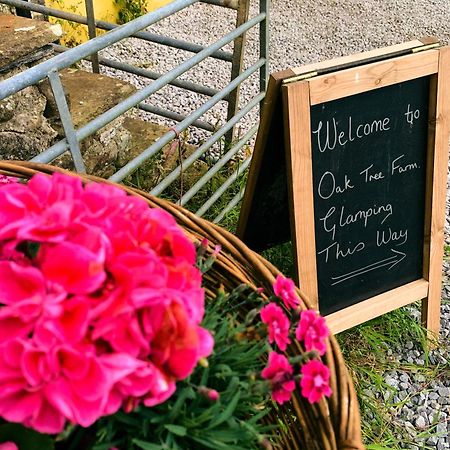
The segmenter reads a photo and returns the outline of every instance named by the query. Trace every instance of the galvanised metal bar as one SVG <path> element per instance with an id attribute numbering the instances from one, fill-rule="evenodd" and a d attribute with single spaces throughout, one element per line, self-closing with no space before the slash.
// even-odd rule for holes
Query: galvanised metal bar
<path id="1" fill-rule="evenodd" d="M 192 199 L 195 195 L 209 180 L 215 176 L 224 165 L 231 160 L 244 145 L 248 143 L 252 136 L 256 133 L 258 129 L 258 125 L 255 125 L 221 158 L 187 191 L 181 198 L 179 202 L 183 207 L 188 201 Z"/>
<path id="2" fill-rule="evenodd" d="M 201 218 L 205 213 L 220 197 L 243 173 L 248 167 L 251 161 L 251 157 L 244 160 L 238 169 L 224 182 L 220 188 L 216 190 L 212 196 L 204 203 L 204 205 L 195 212 Z"/>
<path id="3" fill-rule="evenodd" d="M 202 3 L 205 3 L 217 6 L 226 7 L 228 8 L 237 10 L 238 8 L 238 0 L 201 0 Z"/>
<path id="4" fill-rule="evenodd" d="M 54 9 L 21 0 L 1 0 L 2 3 L 15 7 L 43 14 L 70 21 L 87 25 L 87 19 L 83 16 Z M 187 42 L 164 36 L 159 35 L 144 31 L 137 31 L 129 36 L 152 42 L 195 53 L 202 51 L 204 47 L 200 45 Z M 233 57 L 232 53 L 221 51 L 217 51 L 210 57 L 225 61 L 231 62 Z M 97 20 L 95 23 L 97 28 L 103 29 L 109 31 L 116 29 L 119 25 Z M 188 6 L 200 0 L 189 1 Z M 151 12 L 147 14 L 152 14 L 155 12 Z M 149 25 L 145 25 L 142 29 Z M 158 18 L 155 22 L 159 20 Z"/>
<path id="5" fill-rule="evenodd" d="M 240 202 L 243 197 L 244 193 L 244 189 L 241 189 L 241 190 L 229 203 L 221 212 L 217 217 L 213 219 L 214 224 L 215 223 L 220 223 L 228 212 L 229 212 Z"/>
<path id="6" fill-rule="evenodd" d="M 269 76 L 269 63 L 268 56 L 269 34 L 269 6 L 270 0 L 260 0 L 260 12 L 266 14 L 266 20 L 261 22 L 259 29 L 260 37 L 259 42 L 260 50 L 260 58 L 266 58 L 266 63 L 260 70 L 260 92 L 266 92 Z"/>
<path id="7" fill-rule="evenodd" d="M 59 75 L 57 71 L 50 71 L 48 76 L 58 110 L 60 115 L 66 138 L 69 144 L 71 154 L 74 162 L 75 168 L 78 172 L 85 173 L 85 167 L 73 123 L 67 102 L 65 93 Z"/>
<path id="8" fill-rule="evenodd" d="M 99 57 L 99 61 L 102 65 L 146 78 L 155 80 L 164 75 L 155 72 L 133 66 L 122 62 L 116 61 L 102 57 Z M 174 80 L 169 84 L 180 88 L 211 97 L 215 95 L 218 91 L 218 90 L 191 82 L 182 80 Z M 69 48 L 56 44 L 52 44 L 52 47 L 59 53 L 65 52 L 70 50 Z M 86 56 L 85 60 L 90 60 L 90 58 Z"/>
<path id="9" fill-rule="evenodd" d="M 94 39 L 96 36 L 95 15 L 94 11 L 93 0 L 85 0 L 85 6 L 88 25 L 88 31 L 89 39 Z M 98 53 L 92 53 L 91 58 L 92 69 L 94 73 L 100 73 L 98 57 Z"/>
<path id="10" fill-rule="evenodd" d="M 109 179 L 116 182 L 120 181 L 139 167 L 144 162 L 158 152 L 163 146 L 167 144 L 176 137 L 176 135 L 188 127 L 194 120 L 202 115 L 212 107 L 216 103 L 221 100 L 221 96 L 226 95 L 228 91 L 232 89 L 234 84 L 239 83 L 248 76 L 256 71 L 263 62 L 261 61 L 248 69 L 223 90 L 195 111 L 182 122 L 176 125 L 173 130 L 165 134 L 157 141 L 113 175 Z M 206 150 L 202 150 L 203 153 Z"/>
<path id="11" fill-rule="evenodd" d="M 185 129 L 205 113 L 213 106 L 225 97 L 234 87 L 260 68 L 264 61 L 260 60 L 245 71 L 231 83 L 206 102 L 188 117 L 174 127 L 174 131 L 171 131 L 162 136 L 158 141 L 145 150 L 139 155 L 110 177 L 111 181 L 119 182 L 120 181 L 139 167 L 143 163 L 150 158 L 165 145 L 171 141 L 176 135 Z M 121 103 L 96 118 L 77 131 L 77 136 L 80 141 L 105 125 L 117 117 L 121 114 L 113 115 L 113 119 L 109 117 L 112 111 L 115 110 L 132 97 L 130 97 Z M 48 163 L 63 153 L 68 147 L 66 140 L 64 139 L 55 144 L 51 147 L 32 159 L 33 162 Z M 156 87 L 156 90 L 165 85 L 165 81 L 161 79 L 171 74 L 176 69 L 174 69 L 148 87 L 150 88 L 159 82 L 164 83 Z M 199 57 L 197 54 L 194 58 Z M 123 111 L 130 109 L 129 107 Z"/>
<path id="12" fill-rule="evenodd" d="M 176 113 L 171 111 L 145 104 L 146 103 L 142 103 L 137 106 L 142 110 L 162 117 L 164 117 L 173 120 L 177 122 L 180 122 L 187 118 L 188 116 Z M 211 132 L 215 132 L 215 127 L 208 123 L 200 120 L 195 120 L 191 125 L 204 130 Z"/>
<path id="13" fill-rule="evenodd" d="M 128 23 L 118 27 L 112 31 L 80 45 L 39 64 L 19 74 L 0 82 L 0 100 L 23 89 L 28 86 L 35 84 L 47 76 L 50 71 L 54 69 L 58 71 L 71 65 L 78 61 L 115 43 L 133 34 L 139 30 L 146 27 L 171 15 L 198 1 L 199 0 L 175 0 L 167 5 L 138 18 Z M 201 55 L 204 50 L 195 56 Z M 212 53 L 213 52 L 208 52 L 208 56 Z"/>
<path id="14" fill-rule="evenodd" d="M 160 182 L 156 187 L 151 190 L 151 194 L 156 196 L 160 194 L 181 175 L 181 172 L 189 167 L 204 153 L 216 142 L 222 137 L 252 109 L 264 98 L 264 94 L 261 93 L 255 97 L 243 108 L 227 122 L 202 145 L 187 158 L 181 162 L 183 163 L 177 167 Z"/>
<path id="15" fill-rule="evenodd" d="M 237 85 L 247 78 L 258 69 L 265 61 L 260 60 L 245 71 L 238 77 L 233 80 L 230 84 L 192 113 L 186 119 L 175 126 L 174 131 L 171 131 L 162 136 L 158 141 L 143 152 L 110 177 L 110 180 L 116 182 L 120 181 L 139 167 L 144 162 L 154 155 L 160 149 L 174 138 L 176 134 L 184 130 L 219 101 L 223 99 Z M 79 134 L 84 133 L 83 129 L 93 123 L 96 119 L 79 130 Z M 176 68 L 166 74 L 167 75 L 179 68 Z M 200 53 L 192 58 L 193 59 L 199 57 Z M 154 83 L 156 85 L 163 77 Z M 113 108 L 103 115 L 112 111 L 114 108 Z M 178 67 L 182 68 L 183 64 Z M 263 96 L 265 94 L 259 94 Z M 101 118 L 101 115 L 97 119 Z M 246 23 L 243 27 L 247 25 Z"/>

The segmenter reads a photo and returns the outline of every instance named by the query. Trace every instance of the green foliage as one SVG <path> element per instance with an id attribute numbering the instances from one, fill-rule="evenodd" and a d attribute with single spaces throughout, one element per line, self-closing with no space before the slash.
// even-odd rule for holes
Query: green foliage
<path id="1" fill-rule="evenodd" d="M 50 436 L 42 434 L 16 423 L 4 423 L 0 425 L 0 444 L 8 441 L 16 443 L 16 444 L 20 450 L 54 450 L 53 440 Z"/>
<path id="2" fill-rule="evenodd" d="M 262 256 L 271 262 L 287 277 L 295 279 L 295 270 L 293 252 L 293 246 L 291 241 L 285 243 L 268 249 L 262 252 Z"/>
<path id="3" fill-rule="evenodd" d="M 119 6 L 118 21 L 119 24 L 124 24 L 145 14 L 148 12 L 147 8 L 147 4 L 146 0 L 115 0 L 116 4 Z"/>
<path id="4" fill-rule="evenodd" d="M 259 448 L 258 442 L 271 431 L 271 427 L 263 424 L 262 420 L 269 410 L 270 403 L 266 385 L 254 376 L 262 370 L 264 363 L 262 359 L 267 350 L 265 341 L 250 341 L 245 338 L 246 328 L 239 316 L 240 306 L 244 303 L 259 305 L 259 300 L 255 293 L 247 295 L 245 288 L 239 287 L 229 295 L 220 292 L 215 299 L 208 301 L 203 326 L 210 330 L 214 330 L 215 348 L 213 355 L 209 358 L 207 367 L 198 366 L 190 378 L 177 384 L 177 391 L 169 400 L 162 404 L 151 408 L 141 407 L 130 415 L 120 412 L 99 421 L 96 430 L 96 443 L 91 450 L 105 450 L 114 446 L 124 450 L 173 450 L 206 449 L 249 450 Z M 220 399 L 214 402 L 199 394 L 198 389 L 201 386 L 217 390 L 220 394 Z"/>

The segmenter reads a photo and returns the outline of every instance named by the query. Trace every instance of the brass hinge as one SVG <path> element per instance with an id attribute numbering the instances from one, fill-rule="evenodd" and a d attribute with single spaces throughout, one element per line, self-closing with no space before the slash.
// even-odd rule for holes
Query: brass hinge
<path id="1" fill-rule="evenodd" d="M 318 73 L 317 71 L 313 71 L 313 72 L 304 73 L 304 74 L 297 75 L 284 79 L 282 82 L 283 85 L 299 81 L 307 79 L 314 77 L 318 75 Z"/>
<path id="2" fill-rule="evenodd" d="M 418 47 L 416 47 L 412 49 L 412 53 L 416 53 L 436 48 L 441 46 L 441 43 L 438 42 Z"/>

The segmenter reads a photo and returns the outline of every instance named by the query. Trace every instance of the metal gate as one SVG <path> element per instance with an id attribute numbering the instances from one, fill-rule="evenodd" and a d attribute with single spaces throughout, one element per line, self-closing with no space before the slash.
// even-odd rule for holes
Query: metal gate
<path id="1" fill-rule="evenodd" d="M 235 140 L 231 139 L 234 127 L 263 101 L 268 75 L 267 46 L 268 42 L 268 0 L 260 0 L 259 10 L 249 18 L 249 0 L 202 0 L 201 2 L 234 9 L 237 13 L 236 26 L 211 45 L 204 46 L 148 32 L 143 29 L 201 1 L 197 0 L 178 0 L 120 26 L 95 20 L 92 14 L 92 6 L 87 5 L 88 18 L 20 0 L 0 0 L 4 4 L 20 9 L 85 24 L 90 23 L 90 36 L 97 27 L 108 32 L 74 48 L 68 49 L 58 45 L 53 46 L 59 54 L 12 77 L 0 82 L 0 100 L 42 80 L 48 78 L 55 98 L 66 137 L 32 159 L 36 162 L 50 163 L 69 150 L 77 171 L 85 172 L 85 164 L 80 149 L 80 142 L 132 108 L 138 107 L 148 112 L 176 121 L 176 125 L 110 177 L 110 181 L 121 182 L 189 127 L 197 127 L 207 132 L 207 138 L 190 156 L 185 159 L 150 191 L 155 195 L 164 195 L 165 190 L 190 166 L 218 142 L 227 138 L 229 143 L 227 149 L 189 189 L 180 196 L 179 203 L 189 208 L 189 203 L 195 196 L 253 137 L 257 130 L 257 123 L 245 129 L 242 136 Z M 98 71 L 98 64 L 143 77 L 154 81 L 79 128 L 75 130 L 59 72 L 86 58 L 92 62 L 94 71 Z M 166 73 L 161 74 L 125 63 L 96 56 L 98 52 L 129 37 L 133 37 L 191 52 L 192 56 Z M 145 100 L 169 84 L 178 88 L 207 96 L 207 100 L 187 116 L 166 109 L 145 104 Z M 178 78 L 185 73 L 207 58 L 230 62 L 230 83 L 220 90 Z M 202 205 L 196 205 L 195 212 L 200 216 L 205 215 L 221 196 L 237 184 L 249 165 L 251 156 L 238 157 L 237 168 L 211 195 Z M 245 33 L 254 28 L 258 31 L 259 57 L 243 70 L 242 62 L 245 51 Z M 239 87 L 255 73 L 259 75 L 259 87 L 256 94 L 243 106 L 239 106 Z M 218 128 L 200 118 L 220 101 L 228 102 L 227 116 Z M 244 189 L 239 189 L 217 215 L 208 217 L 218 222 L 241 201 Z M 234 43 L 232 52 L 221 50 L 225 45 Z"/>

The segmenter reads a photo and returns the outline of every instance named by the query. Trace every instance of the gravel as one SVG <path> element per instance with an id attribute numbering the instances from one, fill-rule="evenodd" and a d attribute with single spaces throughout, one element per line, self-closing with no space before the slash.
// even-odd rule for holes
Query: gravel
<path id="1" fill-rule="evenodd" d="M 450 0 L 339 0 L 274 0 L 270 12 L 270 70 L 274 71 L 406 41 L 425 36 L 435 35 L 444 43 L 450 43 Z M 443 269 L 444 281 L 442 292 L 441 345 L 426 356 L 417 342 L 403 342 L 389 352 L 391 358 L 406 368 L 386 372 L 383 379 L 389 388 L 384 393 L 367 387 L 364 394 L 396 404 L 391 410 L 392 422 L 401 425 L 414 444 L 405 444 L 404 448 L 416 449 L 423 448 L 450 449 L 450 380 L 448 376 L 441 376 L 431 381 L 420 373 L 407 369 L 406 365 L 428 366 L 448 366 L 450 359 L 448 340 L 450 329 L 450 263 L 445 260 Z M 205 4 L 197 4 L 192 7 L 168 18 L 151 27 L 151 31 L 202 44 L 211 43 L 233 28 L 235 12 Z M 104 51 L 104 55 L 164 73 L 193 55 L 191 53 L 130 39 Z M 217 88 L 225 86 L 229 80 L 229 63 L 208 59 L 180 78 Z M 194 94 L 184 95 L 176 88 L 166 87 L 151 98 L 151 104 L 164 105 L 179 113 L 189 114 L 205 101 L 205 96 Z M 256 30 L 248 34 L 248 45 L 244 66 L 248 67 L 258 59 L 258 34 Z M 241 107 L 258 92 L 258 77 L 254 76 L 241 87 Z M 221 102 L 204 116 L 204 120 L 221 123 L 227 107 Z M 445 240 L 450 246 L 450 198 L 447 196 Z M 256 108 L 241 124 L 244 130 L 258 121 L 258 112 Z M 201 131 L 192 129 L 189 139 L 195 144 L 206 137 Z M 121 75 L 139 88 L 149 81 Z M 257 2 L 252 1 L 251 15 L 257 12 Z M 411 315 L 418 317 L 419 311 L 410 306 Z"/>

